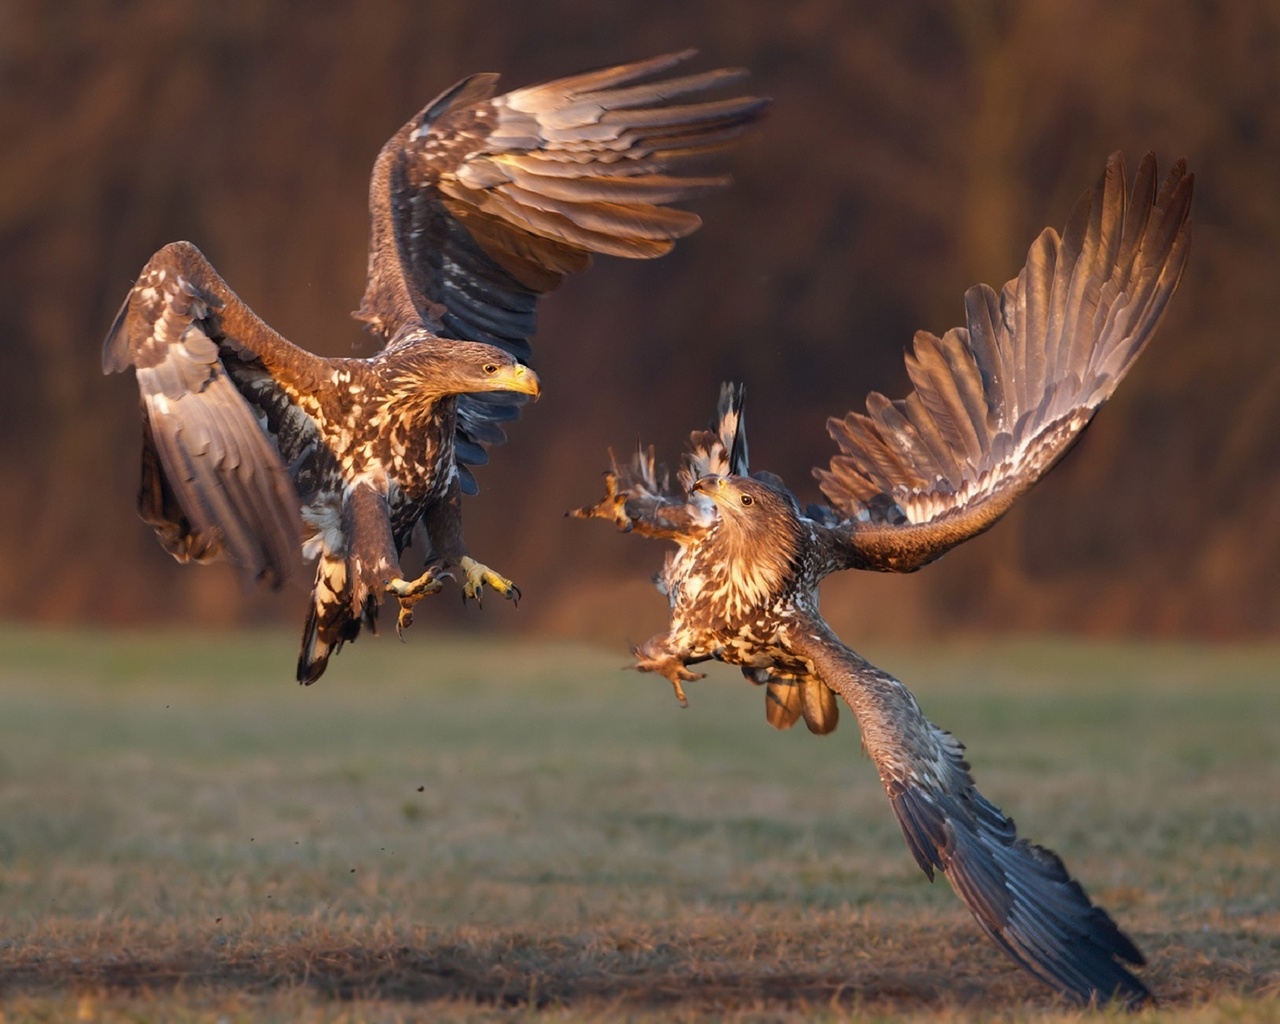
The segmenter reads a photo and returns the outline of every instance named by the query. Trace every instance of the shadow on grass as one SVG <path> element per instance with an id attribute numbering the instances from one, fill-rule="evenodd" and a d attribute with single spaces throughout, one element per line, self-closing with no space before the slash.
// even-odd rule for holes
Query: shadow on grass
<path id="1" fill-rule="evenodd" d="M 942 1007 L 1062 1006 L 1057 996 L 1022 973 L 973 932 L 965 928 L 933 925 L 886 931 L 867 926 L 801 935 L 769 930 L 720 938 L 707 933 L 590 931 L 569 935 L 483 934 L 460 940 L 457 935 L 422 945 L 351 941 L 352 935 L 303 937 L 288 943 L 238 941 L 215 935 L 207 942 L 147 951 L 63 948 L 53 952 L 31 948 L 0 952 L 0 996 L 93 991 L 121 994 L 199 989 L 261 996 L 280 991 L 304 992 L 322 1000 L 465 1004 L 500 1007 L 606 1007 L 636 1010 L 706 1012 L 740 1009 L 871 1008 L 890 1013 Z M 1197 1004 L 1224 996 L 1273 998 L 1280 984 L 1275 959 L 1280 939 L 1267 929 L 1140 937 L 1152 964 L 1142 973 L 1163 1006 Z"/>

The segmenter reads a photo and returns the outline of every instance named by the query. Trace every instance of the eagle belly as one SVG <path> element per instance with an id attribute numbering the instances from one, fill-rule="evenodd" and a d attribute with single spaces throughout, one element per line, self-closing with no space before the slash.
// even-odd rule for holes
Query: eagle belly
<path id="1" fill-rule="evenodd" d="M 301 513 L 311 534 L 303 550 L 317 561 L 316 578 L 299 661 L 299 680 L 309 683 L 321 675 L 330 656 L 359 635 L 362 625 L 374 629 L 386 582 L 402 575 L 398 557 L 411 542 L 415 528 L 434 503 L 445 500 L 457 471 L 454 464 L 452 415 L 429 409 L 424 416 L 404 415 L 383 407 L 362 423 L 346 418 L 340 431 L 324 431 L 322 467 Z"/>
<path id="2" fill-rule="evenodd" d="M 364 532 L 365 528 L 346 513 L 357 490 L 366 486 L 383 498 L 396 556 L 410 544 L 415 526 L 432 505 L 446 497 L 457 474 L 454 449 L 455 416 L 451 401 L 435 402 L 425 408 L 387 402 L 376 405 L 371 415 L 363 416 L 370 402 L 349 401 L 340 416 L 317 416 L 323 456 L 306 459 L 297 467 L 310 486 L 304 494 L 303 518 L 313 530 L 307 555 L 336 554 L 367 546 L 351 531 Z"/>
<path id="3" fill-rule="evenodd" d="M 694 552 L 682 550 L 669 559 L 663 577 L 671 607 L 671 636 L 681 650 L 687 651 L 692 660 L 715 659 L 745 668 L 766 669 L 788 674 L 805 675 L 812 667 L 792 654 L 786 638 L 803 612 L 788 593 L 755 605 L 743 599 L 739 581 L 722 561 L 709 561 L 690 556 Z"/>
<path id="4" fill-rule="evenodd" d="M 813 734 L 827 734 L 836 728 L 839 716 L 835 695 L 815 673 L 812 661 L 797 654 L 792 639 L 819 617 L 817 585 L 823 574 L 822 559 L 811 557 L 819 547 L 811 543 L 780 573 L 775 566 L 751 566 L 737 551 L 719 550 L 714 537 L 703 537 L 700 543 L 684 543 L 668 556 L 658 582 L 671 606 L 671 622 L 666 644 L 680 654 L 686 664 L 712 659 L 740 667 L 746 679 L 765 688 L 766 720 L 776 729 L 788 729 L 802 719 Z"/>

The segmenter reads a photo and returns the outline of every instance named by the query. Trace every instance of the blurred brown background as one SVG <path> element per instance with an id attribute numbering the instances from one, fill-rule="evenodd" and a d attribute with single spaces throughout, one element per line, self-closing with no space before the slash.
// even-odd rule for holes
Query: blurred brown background
<path id="1" fill-rule="evenodd" d="M 183 568 L 166 557 L 133 512 L 139 435 L 133 379 L 100 376 L 99 343 L 132 279 L 153 250 L 171 239 L 192 239 L 257 313 L 291 339 L 326 355 L 373 351 L 349 313 L 364 288 L 367 176 L 381 142 L 436 93 L 471 71 L 501 71 L 507 87 L 692 45 L 703 51 L 695 66 L 744 65 L 753 71 L 748 88 L 776 100 L 765 125 L 725 158 L 736 186 L 697 205 L 706 226 L 666 259 L 645 264 L 606 260 L 543 303 L 535 354 L 547 390 L 480 474 L 481 495 L 468 503 L 468 535 L 474 553 L 522 584 L 525 603 L 474 611 L 442 596 L 418 620 L 503 630 L 527 628 L 615 643 L 658 626 L 664 609 L 646 583 L 662 548 L 561 517 L 565 508 L 597 498 L 606 447 L 653 440 L 674 459 L 684 434 L 708 420 L 722 378 L 747 381 L 753 464 L 781 472 L 805 499 L 818 495 L 807 471 L 831 455 L 823 419 L 860 405 L 868 389 L 905 393 L 902 352 L 917 327 L 940 332 L 960 321 L 965 287 L 1010 278 L 1041 226 L 1058 225 L 1112 150 L 1188 157 L 1198 176 L 1191 265 L 1158 338 L 1074 454 L 994 531 L 917 576 L 833 579 L 825 603 L 841 628 L 902 635 L 972 628 L 1216 637 L 1280 633 L 1280 355 L 1274 313 L 1280 270 L 1280 6 L 1269 0 L 858 3 L 847 0 L 707 0 L 250 3 L 0 1 L 0 480 L 0 616 L 74 622 L 301 620 L 302 595 L 245 592 L 229 568 Z"/>

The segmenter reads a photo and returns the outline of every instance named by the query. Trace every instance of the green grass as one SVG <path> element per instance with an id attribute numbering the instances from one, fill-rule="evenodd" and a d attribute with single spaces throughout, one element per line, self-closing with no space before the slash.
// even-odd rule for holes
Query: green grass
<path id="1" fill-rule="evenodd" d="M 569 1020 L 1036 1019 L 1075 1016 L 986 942 L 944 882 L 929 886 L 908 855 L 850 716 L 825 740 L 766 727 L 761 694 L 727 669 L 690 688 L 691 707 L 679 710 L 665 682 L 618 671 L 626 653 L 418 633 L 409 645 L 361 640 L 311 689 L 291 683 L 293 639 L 285 634 L 56 633 L 10 626 L 0 630 L 0 1009 L 4 1019 L 203 1020 Z M 1277 649 L 1213 649 L 1017 641 L 864 652 L 913 686 L 930 717 L 966 740 L 980 787 L 1016 818 L 1023 833 L 1054 848 L 1147 952 L 1161 1020 L 1280 1020 L 1280 659 Z"/>

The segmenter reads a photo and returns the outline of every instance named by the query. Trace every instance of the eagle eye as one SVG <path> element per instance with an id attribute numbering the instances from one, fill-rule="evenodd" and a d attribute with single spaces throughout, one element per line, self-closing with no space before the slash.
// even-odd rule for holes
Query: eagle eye
<path id="1" fill-rule="evenodd" d="M 741 494 L 741 503 L 745 506 L 751 506 L 754 502 L 754 498 L 749 494 Z"/>
<path id="2" fill-rule="evenodd" d="M 499 370 L 497 364 L 491 363 L 486 363 L 483 367 L 484 374 L 493 375 Z"/>

